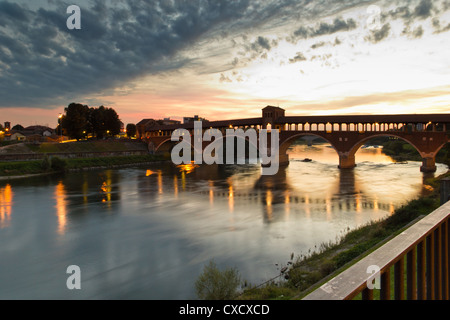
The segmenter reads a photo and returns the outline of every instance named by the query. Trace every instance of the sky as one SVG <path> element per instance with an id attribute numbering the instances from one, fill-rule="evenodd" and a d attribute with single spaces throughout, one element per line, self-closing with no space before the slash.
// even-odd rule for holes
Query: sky
<path id="1" fill-rule="evenodd" d="M 271 105 L 285 108 L 288 115 L 450 113 L 450 0 L 404 0 L 400 1 L 336 0 L 165 0 L 140 1 L 110 0 L 26 0 L 8 1 L 0 0 L 0 123 L 7 121 L 25 126 L 38 124 L 56 127 L 59 115 L 71 102 L 114 108 L 124 123 L 136 123 L 145 118 L 174 119 L 197 115 L 212 120 L 260 117 L 262 108 Z M 66 8 L 76 4 L 80 9 L 80 29 L 69 29 L 66 22 L 74 14 Z"/>

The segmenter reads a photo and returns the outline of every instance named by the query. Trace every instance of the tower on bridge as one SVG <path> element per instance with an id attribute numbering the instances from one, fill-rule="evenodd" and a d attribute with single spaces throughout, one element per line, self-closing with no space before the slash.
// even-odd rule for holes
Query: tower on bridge
<path id="1" fill-rule="evenodd" d="M 267 129 L 269 125 L 273 127 L 278 121 L 278 119 L 284 118 L 285 116 L 285 110 L 281 108 L 272 106 L 268 106 L 262 110 L 263 129 Z"/>

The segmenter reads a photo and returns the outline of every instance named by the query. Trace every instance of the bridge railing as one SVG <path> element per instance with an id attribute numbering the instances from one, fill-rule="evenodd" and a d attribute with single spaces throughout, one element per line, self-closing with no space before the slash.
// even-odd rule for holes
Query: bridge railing
<path id="1" fill-rule="evenodd" d="M 364 300 L 372 300 L 376 299 L 385 300 L 449 300 L 449 235 L 450 201 L 415 224 L 387 243 L 340 274 L 304 298 L 304 300 L 350 300 L 360 296 Z"/>

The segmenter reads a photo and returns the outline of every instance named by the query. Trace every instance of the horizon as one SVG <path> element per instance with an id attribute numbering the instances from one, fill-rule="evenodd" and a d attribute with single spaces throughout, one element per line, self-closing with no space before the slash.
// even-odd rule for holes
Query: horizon
<path id="1" fill-rule="evenodd" d="M 43 0 L 33 1 L 20 0 L 14 2 L 0 1 L 0 100 L 0 123 L 56 127 L 59 114 L 72 102 L 98 107 L 102 105 L 115 109 L 124 124 L 137 123 L 143 119 L 172 119 L 177 120 L 198 115 L 211 121 L 260 117 L 262 108 L 271 104 L 285 109 L 290 116 L 398 114 L 447 114 L 450 110 L 450 58 L 447 53 L 450 24 L 450 3 L 446 1 L 417 0 L 396 2 L 384 1 L 354 0 L 339 4 L 329 0 L 314 2 L 300 0 L 266 1 L 239 0 L 232 2 L 202 1 L 157 1 L 147 2 L 84 0 L 70 1 L 81 8 L 81 30 L 69 30 L 66 25 L 68 4 Z"/>

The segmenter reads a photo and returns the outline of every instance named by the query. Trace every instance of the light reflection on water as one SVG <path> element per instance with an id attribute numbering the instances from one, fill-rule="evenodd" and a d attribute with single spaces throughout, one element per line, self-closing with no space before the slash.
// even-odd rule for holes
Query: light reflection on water
<path id="1" fill-rule="evenodd" d="M 378 150 L 362 150 L 357 154 L 358 166 L 355 170 L 338 170 L 335 151 L 325 146 L 306 147 L 297 145 L 292 151 L 290 167 L 281 170 L 276 176 L 261 176 L 260 166 L 186 166 L 156 165 L 148 167 L 88 172 L 13 181 L 0 187 L 0 298 L 87 299 L 193 299 L 193 284 L 205 264 L 212 258 L 222 267 L 238 267 L 244 279 L 257 284 L 277 274 L 276 264 L 287 263 L 292 252 L 298 255 L 324 242 L 333 241 L 345 231 L 391 214 L 397 206 L 428 191 L 423 184 L 424 175 L 419 172 L 420 163 L 395 164 Z M 69 265 L 79 265 L 82 271 L 82 290 L 74 292 L 66 289 L 66 270 Z M 439 166 L 439 174 L 447 170 L 444 166 Z M 305 158 L 311 158 L 312 162 L 301 162 Z"/>

